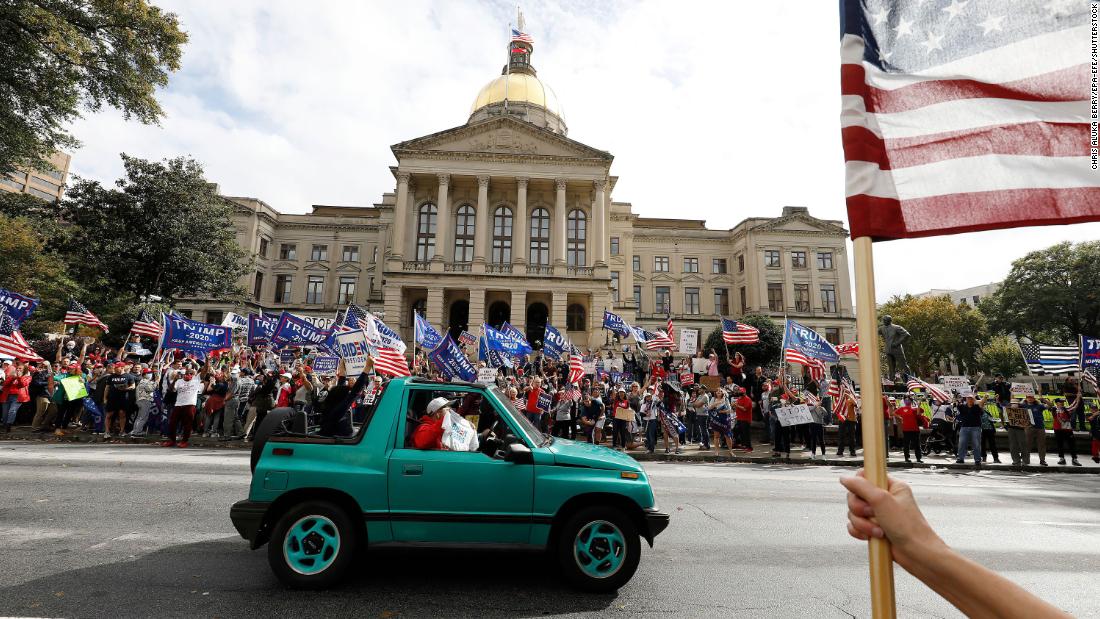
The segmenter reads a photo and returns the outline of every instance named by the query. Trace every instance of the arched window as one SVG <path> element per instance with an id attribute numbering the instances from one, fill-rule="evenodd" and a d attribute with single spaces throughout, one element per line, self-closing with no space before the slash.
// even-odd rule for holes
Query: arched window
<path id="1" fill-rule="evenodd" d="M 586 216 L 584 212 L 579 210 L 573 210 L 568 214 L 567 225 L 567 265 L 576 267 L 585 266 L 586 262 L 585 250 L 586 230 Z"/>
<path id="2" fill-rule="evenodd" d="M 511 263 L 512 257 L 512 211 L 506 207 L 499 207 L 494 211 L 493 220 L 493 231 L 492 262 L 499 264 Z"/>
<path id="3" fill-rule="evenodd" d="M 540 208 L 535 210 L 531 213 L 530 224 L 530 246 L 529 263 L 533 265 L 550 265 L 550 216 L 546 209 Z"/>
<path id="4" fill-rule="evenodd" d="M 585 331 L 585 307 L 580 304 L 570 304 L 567 308 L 567 331 Z"/>
<path id="5" fill-rule="evenodd" d="M 427 303 L 426 299 L 422 298 L 415 301 L 410 309 L 408 326 L 415 329 L 415 317 L 417 314 L 424 315 L 426 314 Z"/>
<path id="6" fill-rule="evenodd" d="M 435 256 L 435 239 L 437 220 L 437 210 L 435 204 L 428 202 L 419 207 L 417 221 L 416 254 L 416 261 L 429 261 Z M 394 242 L 400 243 L 399 239 Z"/>
<path id="7" fill-rule="evenodd" d="M 470 262 L 473 258 L 475 231 L 475 211 L 469 204 L 464 204 L 456 211 L 454 262 Z"/>

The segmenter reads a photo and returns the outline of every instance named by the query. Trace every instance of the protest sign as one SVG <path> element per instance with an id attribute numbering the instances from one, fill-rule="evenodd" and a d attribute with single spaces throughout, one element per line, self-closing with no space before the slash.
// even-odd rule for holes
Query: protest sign
<path id="1" fill-rule="evenodd" d="M 596 363 L 593 359 L 593 361 L 582 361 L 583 371 L 585 375 L 594 375 L 596 372 Z"/>
<path id="2" fill-rule="evenodd" d="M 699 331 L 695 329 L 689 329 L 681 328 L 679 331 L 680 340 L 679 341 L 679 352 L 683 354 L 696 354 L 698 347 L 698 343 Z"/>
<path id="3" fill-rule="evenodd" d="M 537 407 L 545 412 L 549 412 L 551 407 L 552 397 L 550 393 L 543 391 L 539 393 L 537 403 Z"/>
<path id="4" fill-rule="evenodd" d="M 82 398 L 88 395 L 84 378 L 81 376 L 69 376 L 64 378 L 60 381 L 67 401 L 71 401 Z"/>
<path id="5" fill-rule="evenodd" d="M 279 351 L 279 360 L 280 364 L 288 365 L 288 366 L 293 364 L 295 360 L 295 350 L 287 348 Z"/>
<path id="6" fill-rule="evenodd" d="M 1014 427 L 1025 428 L 1031 426 L 1031 415 L 1028 409 L 1016 407 L 1008 407 L 1004 408 L 1007 425 Z"/>
<path id="7" fill-rule="evenodd" d="M 335 375 L 339 362 L 339 357 L 331 355 L 324 355 L 315 357 L 311 365 L 314 374 L 319 375 Z"/>
<path id="8" fill-rule="evenodd" d="M 813 418 L 808 406 L 803 404 L 793 406 L 776 408 L 775 410 L 777 417 L 783 427 L 809 423 L 813 423 Z"/>
<path id="9" fill-rule="evenodd" d="M 959 390 L 961 394 L 963 388 L 969 388 L 970 384 L 968 378 L 964 376 L 942 376 L 939 381 L 949 390 Z"/>
<path id="10" fill-rule="evenodd" d="M 692 358 L 691 362 L 692 366 L 692 373 L 697 374 L 707 374 L 708 369 L 709 359 L 705 358 Z"/>
<path id="11" fill-rule="evenodd" d="M 700 383 L 710 391 L 714 391 L 720 388 L 720 377 L 714 376 L 702 376 L 700 379 Z"/>
<path id="12" fill-rule="evenodd" d="M 232 328 L 195 321 L 174 314 L 170 316 L 164 316 L 164 332 L 162 340 L 162 348 L 166 350 L 175 349 L 204 356 L 209 351 L 232 348 Z"/>
<path id="13" fill-rule="evenodd" d="M 363 330 L 353 330 L 335 334 L 335 346 L 337 355 L 344 360 L 346 376 L 350 378 L 357 377 L 364 372 L 367 362 L 367 358 L 370 352 L 366 334 Z"/>
<path id="14" fill-rule="evenodd" d="M 223 319 L 221 326 L 227 326 L 234 330 L 245 329 L 249 326 L 249 319 L 233 312 L 229 312 Z"/>
<path id="15" fill-rule="evenodd" d="M 1014 383 L 1011 384 L 1010 392 L 1012 397 L 1024 397 L 1028 395 L 1035 395 L 1035 389 L 1033 384 L 1027 383 Z"/>
<path id="16" fill-rule="evenodd" d="M 331 329 L 335 322 L 335 318 L 310 316 L 304 315 L 298 315 L 297 317 L 311 324 L 318 329 Z"/>
<path id="17" fill-rule="evenodd" d="M 478 338 L 472 334 L 466 331 L 462 331 L 459 335 L 458 340 L 462 344 L 471 346 L 478 344 Z"/>
<path id="18" fill-rule="evenodd" d="M 633 374 L 630 372 L 623 372 L 620 376 L 621 384 L 629 384 L 633 382 Z"/>
<path id="19" fill-rule="evenodd" d="M 478 369 L 477 382 L 486 385 L 496 385 L 497 370 L 496 368 L 488 367 Z"/>
<path id="20" fill-rule="evenodd" d="M 613 385 L 620 384 L 622 380 L 622 376 L 620 372 L 614 370 L 610 372 L 609 377 L 610 383 Z"/>

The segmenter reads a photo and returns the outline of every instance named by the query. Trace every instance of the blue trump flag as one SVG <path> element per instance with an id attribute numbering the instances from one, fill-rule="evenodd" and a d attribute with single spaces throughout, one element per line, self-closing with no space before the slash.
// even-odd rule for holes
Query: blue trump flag
<path id="1" fill-rule="evenodd" d="M 39 304 L 39 300 L 4 289 L 0 287 L 0 304 L 7 308 L 8 314 L 11 318 L 16 329 L 20 328 L 21 323 L 25 320 L 32 314 Z"/>
<path id="2" fill-rule="evenodd" d="M 478 350 L 478 356 L 479 360 L 484 361 L 491 367 L 498 368 L 502 366 L 511 368 L 513 365 L 511 360 L 499 351 L 489 349 L 486 343 L 486 338 L 483 336 L 478 338 L 479 347 Z"/>
<path id="3" fill-rule="evenodd" d="M 428 353 L 429 360 L 448 378 L 457 378 L 464 381 L 472 382 L 476 380 L 477 373 L 473 365 L 448 334 L 437 347 Z"/>
<path id="4" fill-rule="evenodd" d="M 332 333 L 331 329 L 320 328 L 311 322 L 283 310 L 271 339 L 272 344 L 279 347 L 290 346 L 325 346 Z"/>
<path id="5" fill-rule="evenodd" d="M 438 346 L 443 341 L 443 337 L 420 313 L 415 313 L 415 339 L 418 344 L 424 348 L 431 350 Z"/>
<path id="6" fill-rule="evenodd" d="M 498 351 L 507 355 L 516 356 L 524 354 L 530 351 L 530 347 L 525 345 L 517 340 L 509 334 L 493 328 L 487 324 L 483 324 L 482 327 L 483 338 L 485 338 L 487 347 L 491 350 Z"/>
<path id="7" fill-rule="evenodd" d="M 816 359 L 832 364 L 839 363 L 839 355 L 833 345 L 817 332 L 788 318 L 784 338 L 784 353 L 788 359 L 799 356 Z"/>
<path id="8" fill-rule="evenodd" d="M 605 309 L 603 324 L 603 328 L 611 331 L 621 336 L 626 337 L 632 335 L 631 329 L 621 317 Z"/>
<path id="9" fill-rule="evenodd" d="M 203 356 L 210 351 L 232 348 L 232 327 L 209 324 L 191 320 L 174 313 L 170 316 L 163 316 L 164 328 L 161 343 L 163 349 L 177 349 Z"/>
<path id="10" fill-rule="evenodd" d="M 543 341 L 543 353 L 552 357 L 557 358 L 569 350 L 569 344 L 564 335 L 548 323 L 545 327 L 545 331 Z"/>
<path id="11" fill-rule="evenodd" d="M 533 349 L 523 333 L 513 326 L 506 322 L 502 326 L 501 332 L 510 337 L 518 344 L 519 348 L 517 355 L 528 354 L 532 353 Z"/>
<path id="12" fill-rule="evenodd" d="M 248 318 L 247 333 L 247 344 L 251 346 L 260 345 L 268 345 L 270 344 L 280 317 L 263 314 L 249 314 Z"/>
<path id="13" fill-rule="evenodd" d="M 1100 338 L 1079 335 L 1080 369 L 1082 372 L 1091 371 L 1095 375 L 1100 375 Z M 1094 424 L 1100 424 L 1100 420 L 1094 422 Z"/>

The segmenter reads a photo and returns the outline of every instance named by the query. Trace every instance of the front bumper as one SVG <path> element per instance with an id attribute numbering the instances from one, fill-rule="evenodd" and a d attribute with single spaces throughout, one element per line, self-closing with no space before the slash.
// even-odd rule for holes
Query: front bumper
<path id="1" fill-rule="evenodd" d="M 241 537 L 249 541 L 253 549 L 259 546 L 261 540 L 260 533 L 264 523 L 264 518 L 271 503 L 263 502 L 255 502 L 247 500 L 241 500 L 231 506 L 230 515 L 231 521 Z"/>
<path id="2" fill-rule="evenodd" d="M 654 538 L 668 527 L 670 522 L 670 515 L 665 513 L 659 512 L 654 508 L 644 510 L 644 518 L 642 534 L 652 548 Z"/>

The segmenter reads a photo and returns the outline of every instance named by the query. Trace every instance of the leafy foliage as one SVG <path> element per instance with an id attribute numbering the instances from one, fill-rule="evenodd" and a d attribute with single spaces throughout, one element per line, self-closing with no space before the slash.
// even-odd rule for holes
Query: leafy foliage
<path id="1" fill-rule="evenodd" d="M 1020 351 L 1016 343 L 1011 337 L 1001 335 L 992 337 L 979 351 L 976 361 L 977 368 L 990 376 L 1002 375 L 1008 377 L 1023 373 L 1025 370 Z"/>
<path id="2" fill-rule="evenodd" d="M 144 123 L 156 123 L 163 113 L 155 97 L 157 86 L 166 86 L 169 73 L 178 70 L 186 35 L 180 28 L 177 17 L 141 0 L 89 0 L 77 3 L 71 0 L 10 0 L 0 3 L 0 112 L 0 175 L 20 166 L 44 168 L 51 152 L 79 145 L 67 128 L 84 110 L 95 111 L 107 104 Z"/>
<path id="3" fill-rule="evenodd" d="M 988 338 L 988 327 L 982 314 L 965 303 L 955 305 L 948 296 L 920 298 L 908 295 L 894 297 L 878 309 L 879 316 L 890 314 L 895 323 L 907 329 L 912 337 L 905 345 L 906 356 L 911 369 L 921 376 L 930 376 L 934 370 L 942 364 L 953 361 L 966 373 L 974 368 L 979 350 Z"/>
<path id="4" fill-rule="evenodd" d="M 39 298 L 40 302 L 39 308 L 22 324 L 21 331 L 29 340 L 44 333 L 60 331 L 59 319 L 67 307 L 69 295 L 79 291 L 78 285 L 69 277 L 66 263 L 61 257 L 45 248 L 45 240 L 33 221 L 25 218 L 13 218 L 0 213 L 0 272 L 0 286 L 20 293 Z"/>
<path id="5" fill-rule="evenodd" d="M 997 293 L 981 305 L 982 311 L 988 316 L 991 327 L 995 333 L 1013 334 L 1052 344 L 1063 344 L 1076 341 L 1077 334 L 1100 335 L 1100 241 L 1076 243 L 1063 242 L 1043 250 L 1032 252 L 1013 262 L 1012 269 Z"/>
<path id="6" fill-rule="evenodd" d="M 756 366 L 768 367 L 778 365 L 781 355 L 783 328 L 769 317 L 755 314 L 744 316 L 740 321 L 760 329 L 760 342 L 752 345 L 733 345 L 729 347 L 730 354 L 741 352 L 746 361 L 746 372 Z M 710 333 L 706 339 L 704 349 L 706 353 L 715 352 L 720 360 L 720 366 L 724 371 L 728 360 L 726 352 L 727 348 L 722 339 L 720 326 Z"/>

